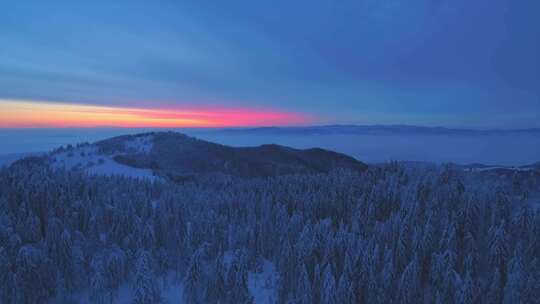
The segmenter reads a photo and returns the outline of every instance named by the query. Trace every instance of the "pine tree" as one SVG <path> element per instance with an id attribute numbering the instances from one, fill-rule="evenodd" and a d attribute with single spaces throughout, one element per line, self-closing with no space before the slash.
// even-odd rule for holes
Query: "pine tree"
<path id="1" fill-rule="evenodd" d="M 155 235 L 153 227 L 150 223 L 148 223 L 144 226 L 141 238 L 142 247 L 146 250 L 151 250 L 154 248 L 155 244 Z"/>
<path id="2" fill-rule="evenodd" d="M 538 258 L 534 258 L 530 263 L 528 269 L 528 275 L 526 279 L 526 283 L 523 292 L 523 301 L 526 303 L 533 303 L 539 299 L 540 299 L 540 262 Z"/>
<path id="3" fill-rule="evenodd" d="M 234 260 L 229 270 L 226 284 L 228 292 L 227 295 L 227 303 L 250 304 L 253 302 L 253 298 L 250 294 L 248 289 L 247 280 L 247 273 L 246 268 L 242 266 L 238 260 Z"/>
<path id="4" fill-rule="evenodd" d="M 496 269 L 492 277 L 487 296 L 487 303 L 498 304 L 502 303 L 503 297 L 503 286 L 501 276 L 499 269 Z"/>
<path id="5" fill-rule="evenodd" d="M 332 304 L 337 303 L 336 298 L 336 285 L 334 276 L 332 273 L 330 264 L 328 264 L 325 268 L 322 279 L 322 284 L 321 299 L 322 303 Z"/>
<path id="6" fill-rule="evenodd" d="M 218 303 L 226 298 L 227 291 L 226 286 L 226 276 L 224 267 L 223 262 L 223 255 L 219 255 L 215 260 L 213 264 L 213 270 L 210 275 L 208 286 L 205 291 L 206 291 L 204 299 L 206 303 Z"/>
<path id="7" fill-rule="evenodd" d="M 350 302 L 353 300 L 349 298 L 350 294 L 349 293 L 351 289 L 351 284 L 348 277 L 345 273 L 343 273 L 340 278 L 337 288 L 336 295 L 336 302 L 339 303 L 349 303 L 354 304 L 354 302 Z"/>
<path id="8" fill-rule="evenodd" d="M 302 272 L 298 278 L 297 291 L 297 301 L 295 301 L 299 304 L 308 304 L 313 303 L 313 299 L 311 283 L 307 271 L 305 264 L 302 268 Z"/>
<path id="9" fill-rule="evenodd" d="M 133 304 L 156 304 L 161 303 L 162 299 L 156 278 L 152 270 L 152 262 L 150 254 L 146 251 L 142 251 L 137 258 L 134 281 L 132 286 L 134 298 Z"/>
<path id="10" fill-rule="evenodd" d="M 197 250 L 192 257 L 185 276 L 184 281 L 184 293 L 183 291 L 184 300 L 188 303 L 203 303 L 203 295 L 205 291 L 205 285 L 204 287 L 202 268 L 201 261 L 201 257 L 200 250 Z"/>
<path id="11" fill-rule="evenodd" d="M 524 297 L 524 293 L 526 286 L 526 281 L 527 277 L 521 256 L 522 250 L 516 251 L 508 266 L 508 276 L 506 284 L 504 288 L 504 294 L 503 303 L 507 304 L 514 303 L 526 303 Z"/>
<path id="12" fill-rule="evenodd" d="M 415 303 L 420 290 L 419 273 L 419 268 L 418 259 L 415 255 L 415 257 L 407 266 L 404 270 L 401 276 L 399 283 L 398 297 L 398 301 L 402 303 Z"/>
<path id="13" fill-rule="evenodd" d="M 506 271 L 506 262 L 508 254 L 507 241 L 506 234 L 501 222 L 501 225 L 497 227 L 492 227 L 489 232 L 490 236 L 489 245 L 489 260 L 492 266 L 498 268 L 503 276 Z"/>
<path id="14" fill-rule="evenodd" d="M 320 303 L 322 300 L 322 286 L 323 274 L 321 270 L 320 264 L 316 264 L 313 275 L 312 292 L 313 296 L 312 296 L 314 304 L 315 303 Z"/>
<path id="15" fill-rule="evenodd" d="M 93 257 L 91 263 L 92 273 L 90 277 L 90 298 L 93 303 L 100 304 L 105 303 L 105 298 L 107 291 L 107 277 L 102 255 L 97 255 Z"/>
<path id="16" fill-rule="evenodd" d="M 24 228 L 22 229 L 23 233 L 22 235 L 26 243 L 36 243 L 40 241 L 42 237 L 41 228 L 42 223 L 41 222 L 39 218 L 32 213 L 30 213 L 27 218 L 25 223 L 24 224 Z"/>
<path id="17" fill-rule="evenodd" d="M 13 303 L 14 299 L 15 281 L 15 275 L 11 270 L 12 266 L 9 258 L 6 253 L 3 247 L 0 247 L 0 303 Z"/>
<path id="18" fill-rule="evenodd" d="M 55 263 L 59 261 L 59 250 L 61 238 L 64 229 L 61 220 L 55 217 L 52 217 L 47 220 L 47 226 L 45 239 L 46 247 L 48 251 L 48 255 Z"/>
<path id="19" fill-rule="evenodd" d="M 459 303 L 468 304 L 472 304 L 477 303 L 478 300 L 477 295 L 477 288 L 474 282 L 471 277 L 470 273 L 467 273 L 467 274 L 464 281 L 463 279 L 462 285 L 459 291 L 459 298 L 458 296 Z"/>
<path id="20" fill-rule="evenodd" d="M 54 278 L 54 274 L 50 272 L 46 261 L 46 257 L 44 253 L 33 245 L 25 245 L 20 249 L 16 259 L 16 287 L 16 303 L 40 303 L 45 302 L 47 298 L 51 296 L 54 288 L 55 280 L 51 280 L 48 278 Z"/>
<path id="21" fill-rule="evenodd" d="M 110 302 L 112 302 L 119 288 L 125 277 L 126 259 L 125 254 L 122 249 L 115 244 L 109 251 L 106 257 L 106 273 L 107 289 L 109 294 Z"/>

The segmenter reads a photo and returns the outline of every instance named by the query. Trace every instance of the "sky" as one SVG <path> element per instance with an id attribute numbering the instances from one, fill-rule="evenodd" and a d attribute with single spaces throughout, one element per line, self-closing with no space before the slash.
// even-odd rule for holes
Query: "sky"
<path id="1" fill-rule="evenodd" d="M 320 0 L 226 1 L 123 1 L 55 1 L 3 0 L 0 4 L 0 128 L 27 127 L 95 127 L 99 126 L 142 127 L 194 127 L 334 124 L 401 124 L 479 128 L 540 128 L 540 0 L 358 0 L 324 1 Z"/>

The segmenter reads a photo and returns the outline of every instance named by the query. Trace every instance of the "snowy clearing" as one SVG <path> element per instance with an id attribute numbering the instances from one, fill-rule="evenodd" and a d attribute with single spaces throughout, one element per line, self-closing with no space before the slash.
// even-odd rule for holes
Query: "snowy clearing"
<path id="1" fill-rule="evenodd" d="M 254 303 L 261 304 L 268 304 L 275 303 L 276 299 L 276 288 L 278 277 L 274 264 L 270 262 L 265 260 L 263 267 L 263 272 L 259 273 L 251 272 L 248 275 L 248 286 L 250 294 L 253 295 Z"/>
<path id="2" fill-rule="evenodd" d="M 90 174 L 111 176 L 112 175 L 120 175 L 124 176 L 144 179 L 155 180 L 156 178 L 151 169 L 144 169 L 136 168 L 124 165 L 117 162 L 113 159 L 115 155 L 106 155 L 98 153 L 96 145 L 87 145 L 56 153 L 50 156 L 52 167 L 56 169 L 77 170 L 83 170 Z M 147 146 L 139 145 L 132 145 L 140 148 L 141 150 L 149 148 Z"/>

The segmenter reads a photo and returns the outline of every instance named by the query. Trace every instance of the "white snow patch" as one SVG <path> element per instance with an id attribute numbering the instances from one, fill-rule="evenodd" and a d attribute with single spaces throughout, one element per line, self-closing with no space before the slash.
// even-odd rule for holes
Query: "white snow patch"
<path id="1" fill-rule="evenodd" d="M 261 304 L 270 304 L 276 303 L 276 297 L 277 273 L 274 265 L 272 262 L 265 260 L 263 266 L 263 271 L 260 273 L 250 272 L 248 275 L 248 286 L 250 293 L 254 299 L 254 303 Z"/>
<path id="2" fill-rule="evenodd" d="M 181 283 L 176 282 L 173 278 L 173 274 L 169 274 L 167 277 L 167 283 L 163 285 L 163 277 L 157 278 L 161 289 L 162 303 L 165 304 L 180 304 L 184 303 L 183 298 L 183 287 Z M 90 304 L 94 303 L 90 299 L 89 291 L 85 290 L 80 292 L 57 297 L 50 300 L 48 304 L 62 304 L 67 303 Z M 118 304 L 128 304 L 133 302 L 133 290 L 129 283 L 123 283 L 120 287 L 117 294 L 113 298 L 112 302 L 109 302 L 110 298 L 106 297 L 105 303 Z"/>
<path id="3" fill-rule="evenodd" d="M 253 304 L 273 304 L 277 302 L 277 290 L 276 290 L 278 278 L 278 274 L 274 264 L 267 260 L 263 260 L 262 272 L 254 272 L 252 271 L 248 272 L 248 288 L 249 292 L 253 298 Z M 224 253 L 223 260 L 224 264 L 227 269 L 231 266 L 234 258 L 234 251 L 226 251 Z"/>
<path id="4" fill-rule="evenodd" d="M 124 165 L 117 162 L 112 158 L 116 155 L 104 155 L 99 153 L 96 146 L 92 145 L 85 146 L 74 148 L 67 151 L 58 152 L 50 156 L 53 168 L 58 169 L 62 168 L 68 170 L 84 170 L 90 174 L 111 176 L 114 175 L 119 175 L 143 179 L 155 180 L 156 178 L 153 174 L 152 170 L 136 168 Z"/>
<path id="5" fill-rule="evenodd" d="M 153 180 L 156 178 L 153 174 L 152 170 L 148 169 L 144 169 L 136 168 L 124 165 L 117 162 L 110 158 L 104 158 L 104 162 L 87 168 L 87 172 L 91 174 L 100 175 L 119 175 L 133 177 L 143 179 L 148 179 Z"/>
<path id="6" fill-rule="evenodd" d="M 259 273 L 251 272 L 248 273 L 248 286 L 250 294 L 253 296 L 255 304 L 271 304 L 276 303 L 276 297 L 277 275 L 274 264 L 265 260 L 263 266 L 263 271 Z M 164 284 L 163 277 L 159 277 L 158 279 L 164 304 L 180 304 L 184 303 L 183 298 L 183 287 L 182 283 L 175 279 L 174 272 L 170 271 L 167 277 L 166 283 Z M 74 294 L 60 295 L 52 299 L 47 303 L 51 304 L 73 303 L 86 304 L 91 304 L 88 289 Z M 132 303 L 133 299 L 133 291 L 129 283 L 125 283 L 120 286 L 117 294 L 110 303 L 115 304 L 125 304 Z M 105 301 L 109 303 L 109 297 Z"/>
<path id="7" fill-rule="evenodd" d="M 75 169 L 79 169 L 89 167 L 98 162 L 100 158 L 103 158 L 103 156 L 98 154 L 96 146 L 84 146 L 70 149 L 62 152 L 58 152 L 50 156 L 52 163 L 53 168 L 63 168 L 69 170 Z"/>

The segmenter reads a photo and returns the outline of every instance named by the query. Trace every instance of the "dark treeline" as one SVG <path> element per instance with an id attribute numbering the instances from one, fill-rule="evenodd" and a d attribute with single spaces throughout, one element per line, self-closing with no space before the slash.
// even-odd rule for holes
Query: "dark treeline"
<path id="1" fill-rule="evenodd" d="M 80 172 L 52 171 L 41 159 L 35 158 L 18 162 L 0 172 L 0 303 L 43 303 L 55 296 L 77 303 L 70 295 L 83 291 L 89 292 L 92 303 L 114 303 L 121 283 L 132 287 L 134 303 L 160 303 L 160 289 L 172 272 L 183 285 L 185 303 L 251 303 L 253 299 L 248 290 L 248 272 L 260 272 L 263 261 L 272 261 L 278 272 L 275 301 L 283 303 L 540 303 L 540 215 L 526 203 L 527 193 L 538 186 L 538 180 L 523 178 L 506 179 L 484 178 L 446 166 L 417 169 L 406 168 L 395 163 L 371 168 L 364 173 L 337 171 L 327 174 L 286 176 L 256 180 L 220 179 L 180 185 L 162 182 L 153 183 L 120 177 L 89 176 Z"/>

